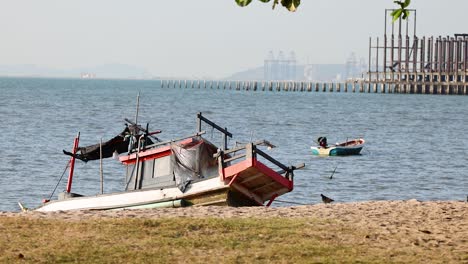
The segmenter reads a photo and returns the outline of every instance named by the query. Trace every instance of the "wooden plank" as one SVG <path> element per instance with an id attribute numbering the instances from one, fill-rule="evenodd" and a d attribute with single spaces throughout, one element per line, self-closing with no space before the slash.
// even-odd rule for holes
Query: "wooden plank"
<path id="1" fill-rule="evenodd" d="M 262 198 L 259 196 L 255 194 L 250 191 L 245 187 L 239 183 L 233 183 L 231 186 L 235 189 L 254 201 L 258 204 L 262 206 L 264 202 Z"/>
<path id="2" fill-rule="evenodd" d="M 257 173 L 257 174 L 250 176 L 247 177 L 242 181 L 239 183 L 244 184 L 250 182 L 257 179 L 258 178 L 264 175 L 261 173 Z"/>
<path id="3" fill-rule="evenodd" d="M 250 191 L 254 192 L 258 192 L 257 191 L 270 186 L 278 183 L 274 181 L 270 181 L 269 183 L 264 184 L 261 186 L 255 188 Z"/>
<path id="4" fill-rule="evenodd" d="M 245 152 L 244 154 L 241 154 L 237 155 L 225 160 L 224 162 L 227 163 L 234 160 L 245 157 L 246 156 Z"/>

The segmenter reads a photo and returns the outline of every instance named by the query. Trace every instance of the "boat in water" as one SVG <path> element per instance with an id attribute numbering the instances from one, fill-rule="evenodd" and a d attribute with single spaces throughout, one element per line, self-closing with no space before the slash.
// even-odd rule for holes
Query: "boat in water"
<path id="1" fill-rule="evenodd" d="M 134 209 L 147 208 L 196 206 L 207 205 L 242 206 L 270 206 L 277 197 L 293 190 L 294 170 L 304 167 L 304 163 L 294 166 L 286 166 L 263 151 L 260 147 L 271 144 L 265 140 L 237 145 L 229 149 L 227 139 L 233 137 L 229 131 L 197 113 L 197 133 L 179 139 L 163 141 L 156 137 L 162 131 L 149 132 L 147 123 L 146 129 L 126 119 L 128 124 L 123 132 L 107 142 L 85 147 L 79 147 L 79 132 L 75 139 L 72 152 L 63 151 L 70 156 L 68 181 L 66 191 L 59 194 L 57 200 L 44 200 L 41 206 L 34 210 L 38 211 Z M 119 160 L 125 167 L 125 187 L 122 192 L 112 193 L 104 193 L 101 185 L 101 194 L 86 196 L 71 192 L 75 160 L 78 159 L 86 162 L 110 157 L 120 153 Z M 223 146 L 217 146 L 203 137 L 202 124 L 221 133 L 223 140 Z"/>
<path id="2" fill-rule="evenodd" d="M 341 143 L 337 143 L 333 145 L 327 145 L 325 137 L 319 137 L 318 140 L 319 146 L 312 146 L 311 148 L 312 154 L 316 155 L 327 156 L 339 156 L 354 155 L 358 155 L 364 146 L 365 142 L 364 138 L 351 139 Z"/>

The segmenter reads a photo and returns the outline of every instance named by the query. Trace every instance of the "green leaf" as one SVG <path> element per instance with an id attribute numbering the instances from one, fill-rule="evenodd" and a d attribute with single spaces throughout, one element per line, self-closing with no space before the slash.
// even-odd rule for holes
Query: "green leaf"
<path id="1" fill-rule="evenodd" d="M 394 3 L 400 5 L 400 8 L 392 11 L 391 15 L 393 18 L 393 23 L 400 18 L 405 19 L 406 19 L 409 17 L 410 13 L 410 11 L 405 8 L 410 5 L 411 1 L 412 0 L 404 0 L 404 2 L 400 1 L 394 1 Z"/>
<path id="2" fill-rule="evenodd" d="M 393 19 L 392 22 L 394 22 L 399 19 L 401 15 L 403 10 L 401 9 L 397 9 L 399 10 L 394 10 L 396 11 L 392 12 Z"/>
<path id="3" fill-rule="evenodd" d="M 404 5 L 403 3 L 403 8 L 405 8 L 409 6 L 411 2 L 411 0 L 405 0 Z"/>
<path id="4" fill-rule="evenodd" d="M 297 8 L 300 4 L 300 0 L 281 0 L 281 4 L 290 11 L 293 12 L 295 12 Z"/>
<path id="5" fill-rule="evenodd" d="M 401 7 L 403 10 L 404 6 L 403 8 L 404 3 L 400 1 L 394 1 L 394 3 L 400 5 L 400 9 Z"/>
<path id="6" fill-rule="evenodd" d="M 401 18 L 406 19 L 410 14 L 411 13 L 407 10 L 404 10 L 403 13 L 403 17 Z"/>
<path id="7" fill-rule="evenodd" d="M 272 9 L 274 9 L 276 5 L 280 3 L 291 12 L 295 12 L 298 7 L 300 4 L 300 0 L 273 0 L 273 4 Z M 251 0 L 235 0 L 235 1 L 239 6 L 243 7 L 248 5 L 253 1 Z M 272 0 L 258 0 L 264 3 L 267 3 L 271 1 Z"/>
<path id="8" fill-rule="evenodd" d="M 251 3 L 252 0 L 235 0 L 238 5 L 242 7 L 246 6 Z"/>
<path id="9" fill-rule="evenodd" d="M 274 0 L 274 1 L 272 9 L 274 9 L 277 4 L 279 3 L 279 0 Z"/>

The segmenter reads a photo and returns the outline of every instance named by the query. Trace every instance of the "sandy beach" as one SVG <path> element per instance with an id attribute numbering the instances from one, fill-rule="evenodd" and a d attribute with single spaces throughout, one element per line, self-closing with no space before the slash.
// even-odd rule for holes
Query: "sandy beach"
<path id="1" fill-rule="evenodd" d="M 371 240 L 375 247 L 388 248 L 415 247 L 424 250 L 436 248 L 448 254 L 465 254 L 468 250 L 468 202 L 460 201 L 436 201 L 422 202 L 414 200 L 406 201 L 378 201 L 347 203 L 325 204 L 273 208 L 251 207 L 234 208 L 230 207 L 202 207 L 172 208 L 136 210 L 100 211 L 89 211 L 53 212 L 49 213 L 37 212 L 1 212 L 0 217 L 16 217 L 61 219 L 67 221 L 78 221 L 86 219 L 142 218 L 147 219 L 170 218 L 203 218 L 207 217 L 222 218 L 312 218 L 324 220 L 323 228 L 327 228 L 327 225 L 341 225 L 362 230 L 366 234 L 355 243 L 367 243 Z"/>

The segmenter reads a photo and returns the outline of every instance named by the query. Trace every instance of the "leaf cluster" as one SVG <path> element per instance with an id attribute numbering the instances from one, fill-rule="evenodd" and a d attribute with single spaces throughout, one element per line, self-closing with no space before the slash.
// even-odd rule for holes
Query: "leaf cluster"
<path id="1" fill-rule="evenodd" d="M 281 1 L 281 5 L 291 12 L 295 12 L 300 4 L 300 0 L 273 0 L 272 10 L 273 9 L 274 9 L 276 5 L 280 3 Z M 235 0 L 238 5 L 242 7 L 249 5 L 252 1 L 253 0 Z M 270 2 L 270 0 L 258 0 L 264 3 L 266 3 Z"/>
<path id="2" fill-rule="evenodd" d="M 392 22 L 393 21 L 394 22 L 400 18 L 401 17 L 402 19 L 406 19 L 408 18 L 410 13 L 408 9 L 407 11 L 407 8 L 410 4 L 411 0 L 405 0 L 404 2 L 402 1 L 395 1 L 393 2 L 401 7 L 399 9 L 395 9 L 391 14 L 391 15 L 393 18 Z"/>
<path id="3" fill-rule="evenodd" d="M 410 4 L 411 0 L 406 0 L 402 1 L 395 1 L 393 2 L 401 7 L 399 8 L 394 10 L 391 14 L 394 23 L 397 20 L 401 17 L 402 19 L 406 19 L 409 17 L 410 13 L 408 9 L 407 8 Z M 272 9 L 274 9 L 276 5 L 280 3 L 281 1 L 281 5 L 291 12 L 295 12 L 300 4 L 300 0 L 273 0 L 271 1 L 273 1 Z M 252 1 L 253 0 L 235 0 L 238 5 L 242 7 L 249 5 Z M 268 3 L 272 0 L 261 0 L 257 0 L 264 3 Z"/>

